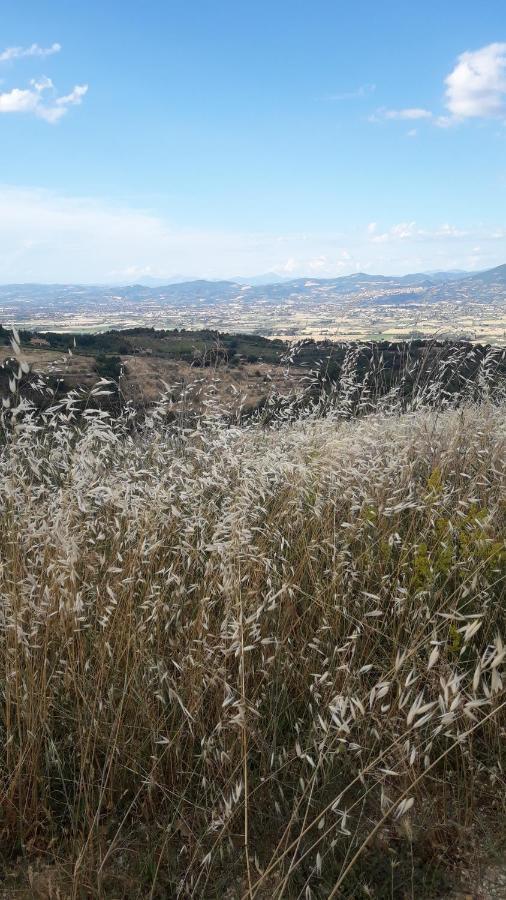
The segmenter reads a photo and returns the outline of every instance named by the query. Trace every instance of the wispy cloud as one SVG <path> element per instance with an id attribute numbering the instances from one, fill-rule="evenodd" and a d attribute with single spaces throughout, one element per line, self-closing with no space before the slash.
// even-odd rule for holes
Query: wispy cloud
<path id="1" fill-rule="evenodd" d="M 403 222 L 393 225 L 386 231 L 382 232 L 378 232 L 377 223 L 370 223 L 367 229 L 370 242 L 378 244 L 392 242 L 411 240 L 432 240 L 453 239 L 471 237 L 473 234 L 448 223 L 445 223 L 433 229 L 428 229 L 419 227 L 415 220 L 408 222 Z"/>
<path id="2" fill-rule="evenodd" d="M 55 104 L 60 107 L 71 105 L 80 105 L 80 104 L 88 89 L 88 85 L 76 85 L 72 91 L 67 95 L 57 98 Z"/>
<path id="3" fill-rule="evenodd" d="M 378 233 L 376 224 L 374 222 L 374 228 L 368 227 L 368 232 L 372 243 L 385 243 L 394 240 L 404 240 L 409 238 L 413 238 L 418 231 L 415 220 L 411 222 L 405 222 L 394 225 L 387 231 Z"/>
<path id="4" fill-rule="evenodd" d="M 431 111 L 418 107 L 412 107 L 400 109 L 390 109 L 382 107 L 370 116 L 370 120 L 375 122 L 383 120 L 398 120 L 411 121 L 416 120 L 431 119 L 433 115 Z"/>
<path id="5" fill-rule="evenodd" d="M 30 87 L 25 89 L 15 88 L 0 94 L 0 113 L 30 113 L 47 122 L 53 124 L 60 120 L 66 113 L 69 106 L 80 104 L 88 89 L 88 85 L 76 85 L 69 94 L 61 97 L 50 95 L 54 93 L 54 86 L 51 79 L 45 77 L 37 81 L 33 79 L 30 83 Z"/>
<path id="6" fill-rule="evenodd" d="M 382 225 L 376 222 L 341 232 L 299 233 L 247 232 L 180 226 L 148 211 L 113 204 L 103 200 L 63 196 L 47 191 L 0 186 L 0 269 L 4 281 L 25 281 L 114 282 L 135 279 L 137 273 L 168 277 L 180 271 L 198 277 L 229 277 L 234 274 L 253 275 L 267 270 L 294 276 L 309 275 L 327 277 L 359 271 L 401 274 L 438 268 L 469 268 L 477 246 L 482 247 L 480 265 L 484 268 L 504 261 L 505 228 L 497 226 L 428 225 L 407 217 L 405 222 Z"/>
<path id="7" fill-rule="evenodd" d="M 51 124 L 58 122 L 66 113 L 69 107 L 79 105 L 88 90 L 88 85 L 84 84 L 74 86 L 72 90 L 66 95 L 58 96 L 51 78 L 44 76 L 38 79 L 32 79 L 27 87 L 15 87 L 0 93 L 0 113 L 14 113 L 31 114 Z M 40 57 L 44 58 L 59 52 L 61 48 L 60 43 L 54 43 L 49 47 L 43 47 L 35 43 L 28 47 L 9 47 L 0 54 L 0 62 L 12 61 L 27 57 Z"/>
<path id="8" fill-rule="evenodd" d="M 58 53 L 61 49 L 61 45 L 55 42 L 49 47 L 44 48 L 35 43 L 27 47 L 9 47 L 0 53 L 0 62 L 6 62 L 28 57 L 36 57 L 43 58 Z"/>
<path id="9" fill-rule="evenodd" d="M 326 99 L 337 101 L 344 101 L 358 99 L 363 99 L 372 95 L 376 89 L 376 84 L 368 84 L 361 85 L 355 89 L 348 91 L 340 92 L 328 95 Z"/>

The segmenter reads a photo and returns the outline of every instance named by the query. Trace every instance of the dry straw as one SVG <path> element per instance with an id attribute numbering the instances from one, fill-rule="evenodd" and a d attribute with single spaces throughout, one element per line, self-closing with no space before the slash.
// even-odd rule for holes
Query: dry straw
<path id="1" fill-rule="evenodd" d="M 305 400 L 272 398 L 259 415 L 232 419 L 210 400 L 206 413 L 168 421 L 169 394 L 139 422 L 128 407 L 114 418 L 77 392 L 37 413 L 19 394 L 26 367 L 15 335 L 20 366 L 3 412 L 0 496 L 0 558 L 2 693 L 2 845 L 6 861 L 25 858 L 50 868 L 64 896 L 143 896 L 244 897 L 358 896 L 371 879 L 367 850 L 381 838 L 384 847 L 405 844 L 415 854 L 429 828 L 440 827 L 440 844 L 455 840 L 450 823 L 471 826 L 484 806 L 503 793 L 501 737 L 504 726 L 504 515 L 505 406 L 493 351 L 475 380 L 454 397 L 446 391 L 448 368 L 420 380 L 407 403 L 401 384 L 381 396 L 357 394 L 356 351 L 351 347 L 341 382 L 322 393 L 309 384 Z"/>

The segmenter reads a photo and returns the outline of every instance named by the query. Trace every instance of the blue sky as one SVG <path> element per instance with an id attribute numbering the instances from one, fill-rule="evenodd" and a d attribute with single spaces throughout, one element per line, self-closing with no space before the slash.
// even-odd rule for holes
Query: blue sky
<path id="1" fill-rule="evenodd" d="M 322 0 L 277 0 L 249 2 L 173 0 L 58 2 L 3 4 L 0 35 L 0 281 L 124 281 L 181 274 L 212 277 L 250 275 L 266 271 L 327 276 L 357 271 L 400 272 L 445 268 L 483 268 L 506 261 L 506 13 L 503 0 L 414 3 Z"/>

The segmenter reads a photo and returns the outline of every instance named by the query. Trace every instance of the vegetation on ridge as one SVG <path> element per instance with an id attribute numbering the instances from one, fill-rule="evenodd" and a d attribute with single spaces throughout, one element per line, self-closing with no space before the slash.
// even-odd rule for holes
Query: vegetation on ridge
<path id="1" fill-rule="evenodd" d="M 78 387 L 87 393 L 101 377 L 112 380 L 111 393 L 99 403 L 111 412 L 131 403 L 140 411 L 157 403 L 170 387 L 175 413 L 182 407 L 186 415 L 189 403 L 198 411 L 202 410 L 202 400 L 212 390 L 219 396 L 221 405 L 233 414 L 262 408 L 277 395 L 291 403 L 295 394 L 303 404 L 308 396 L 338 390 L 344 395 L 352 377 L 357 404 L 371 410 L 378 397 L 399 392 L 407 402 L 437 385 L 448 395 L 469 395 L 469 383 L 479 385 L 484 379 L 488 384 L 506 378 L 506 350 L 462 341 L 414 340 L 409 341 L 343 342 L 304 340 L 293 344 L 252 335 L 222 333 L 212 330 L 190 331 L 135 328 L 98 334 L 63 334 L 47 332 L 42 338 L 27 330 L 19 333 L 20 346 L 32 374 L 19 385 L 23 396 L 42 410 L 47 406 L 48 392 L 33 389 L 41 374 L 59 400 Z M 8 345 L 9 351 L 0 352 L 0 392 L 6 392 L 19 367 L 10 347 L 10 332 L 0 327 L 0 344 Z"/>

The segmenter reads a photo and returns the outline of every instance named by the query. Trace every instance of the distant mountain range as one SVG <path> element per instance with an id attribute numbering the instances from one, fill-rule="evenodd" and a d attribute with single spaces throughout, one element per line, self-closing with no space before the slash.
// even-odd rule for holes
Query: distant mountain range
<path id="1" fill-rule="evenodd" d="M 168 300 L 217 300 L 222 301 L 241 293 L 250 293 L 256 300 L 261 294 L 267 301 L 271 297 L 276 300 L 296 294 L 310 294 L 319 289 L 338 295 L 349 293 L 366 292 L 373 300 L 376 292 L 381 299 L 386 290 L 423 289 L 437 300 L 439 289 L 450 286 L 453 293 L 461 290 L 476 292 L 476 300 L 480 290 L 494 287 L 501 291 L 506 289 L 506 264 L 488 270 L 472 273 L 456 271 L 437 271 L 429 273 L 414 273 L 401 276 L 374 275 L 359 273 L 331 278 L 303 277 L 288 279 L 269 273 L 249 279 L 240 277 L 228 280 L 186 279 L 182 276 L 175 276 L 165 282 L 161 279 L 150 278 L 138 283 L 125 285 L 113 285 L 45 284 L 33 283 L 0 285 L 0 299 L 10 298 L 39 299 L 78 297 L 104 296 L 133 299 L 159 298 L 162 293 Z"/>
<path id="2" fill-rule="evenodd" d="M 101 316 L 103 321 L 135 323 L 142 317 L 143 324 L 157 324 L 179 314 L 179 320 L 204 322 L 207 309 L 209 313 L 206 321 L 218 321 L 228 326 L 256 328 L 258 322 L 265 320 L 264 312 L 279 321 L 297 310 L 302 317 L 309 308 L 315 311 L 325 309 L 329 322 L 338 310 L 363 310 L 376 307 L 414 307 L 445 303 L 502 306 L 506 301 L 506 264 L 478 273 L 446 272 L 416 273 L 401 276 L 372 275 L 361 273 L 325 279 L 311 277 L 270 281 L 271 274 L 252 279 L 216 280 L 194 279 L 158 285 L 135 284 L 118 286 L 62 284 L 0 284 L 0 323 L 19 322 L 57 322 L 66 317 L 78 318 L 85 327 L 90 318 Z"/>

